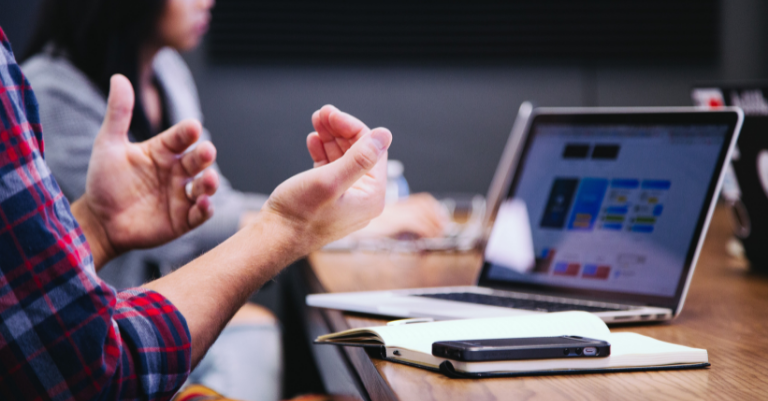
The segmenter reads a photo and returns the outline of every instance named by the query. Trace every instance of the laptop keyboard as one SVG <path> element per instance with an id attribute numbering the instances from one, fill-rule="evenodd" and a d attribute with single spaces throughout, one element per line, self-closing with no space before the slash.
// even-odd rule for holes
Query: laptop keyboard
<path id="1" fill-rule="evenodd" d="M 625 310 L 629 308 L 587 305 L 563 303 L 532 299 L 519 298 L 464 292 L 458 293 L 443 293 L 421 294 L 415 294 L 415 296 L 470 303 L 536 311 L 548 312 L 569 311 L 574 310 L 592 312 L 600 312 Z"/>

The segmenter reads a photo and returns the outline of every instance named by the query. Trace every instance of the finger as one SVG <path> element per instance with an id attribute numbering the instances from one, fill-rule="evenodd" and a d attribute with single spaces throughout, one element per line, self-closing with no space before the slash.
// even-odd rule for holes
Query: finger
<path id="1" fill-rule="evenodd" d="M 364 175 L 374 168 L 390 146 L 392 139 L 392 135 L 389 130 L 382 128 L 377 128 L 369 134 L 364 136 L 353 145 L 339 160 L 330 163 L 327 167 L 334 180 L 334 187 L 338 193 L 343 193 Z"/>
<path id="2" fill-rule="evenodd" d="M 199 121 L 195 120 L 186 120 L 177 124 L 153 138 L 147 141 L 152 151 L 168 153 L 179 155 L 185 151 L 199 139 L 202 134 L 202 127 Z"/>
<path id="3" fill-rule="evenodd" d="M 329 142 L 335 140 L 329 129 L 326 123 L 327 119 L 328 112 L 323 110 L 334 106 L 327 105 L 322 108 L 314 112 L 312 116 L 312 120 L 313 126 L 318 134 L 320 138 L 323 142 Z"/>
<path id="4" fill-rule="evenodd" d="M 345 152 L 350 149 L 354 142 L 345 138 L 337 138 L 336 141 L 342 151 Z"/>
<path id="5" fill-rule="evenodd" d="M 332 134 L 337 138 L 342 138 L 354 141 L 358 139 L 363 135 L 369 131 L 369 128 L 360 120 L 349 114 L 334 108 L 328 111 L 327 121 Z"/>
<path id="6" fill-rule="evenodd" d="M 191 229 L 197 227 L 213 216 L 214 210 L 213 204 L 208 196 L 204 195 L 197 198 L 194 205 L 190 209 L 188 215 L 188 223 Z"/>
<path id="7" fill-rule="evenodd" d="M 134 92 L 130 82 L 124 75 L 116 74 L 111 77 L 110 84 L 110 89 L 107 102 L 107 110 L 100 130 L 99 135 L 106 139 L 127 141 L 127 134 L 130 127 L 134 105 Z"/>
<path id="8" fill-rule="evenodd" d="M 334 106 L 330 105 L 326 105 L 314 113 L 312 119 L 314 125 L 323 144 L 329 162 L 333 162 L 339 158 L 361 137 L 370 131 L 368 127 L 358 119 L 346 113 L 339 110 Z"/>
<path id="9" fill-rule="evenodd" d="M 330 163 L 337 160 L 343 156 L 345 152 L 341 148 L 335 140 L 328 142 L 323 142 L 323 147 Z"/>
<path id="10" fill-rule="evenodd" d="M 181 163 L 186 173 L 190 176 L 194 176 L 212 165 L 216 158 L 217 152 L 215 146 L 209 141 L 203 141 L 196 146 L 193 150 L 184 154 L 181 158 Z"/>
<path id="11" fill-rule="evenodd" d="M 327 164 L 329 161 L 324 148 L 323 143 L 319 136 L 318 132 L 313 132 L 308 135 L 307 140 L 307 147 L 311 157 L 314 163 L 314 167 L 318 167 Z"/>
<path id="12" fill-rule="evenodd" d="M 190 194 L 190 199 L 195 201 L 199 197 L 204 195 L 211 196 L 215 193 L 219 185 L 219 178 L 218 174 L 215 170 L 209 169 L 204 172 L 200 177 L 195 178 L 192 182 L 192 188 Z"/>

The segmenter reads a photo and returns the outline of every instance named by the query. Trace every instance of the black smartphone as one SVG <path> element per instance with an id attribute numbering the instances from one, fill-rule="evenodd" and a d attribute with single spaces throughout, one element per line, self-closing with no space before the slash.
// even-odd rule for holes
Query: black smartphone
<path id="1" fill-rule="evenodd" d="M 435 356 L 466 362 L 509 360 L 596 357 L 605 357 L 610 355 L 610 344 L 606 341 L 574 336 L 560 336 L 558 337 L 541 337 L 471 340 L 434 342 L 432 346 L 432 353 Z"/>

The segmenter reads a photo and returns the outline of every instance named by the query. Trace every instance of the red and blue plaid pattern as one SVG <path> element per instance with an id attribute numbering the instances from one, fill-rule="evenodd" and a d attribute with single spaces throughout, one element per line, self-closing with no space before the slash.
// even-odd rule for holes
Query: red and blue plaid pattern
<path id="1" fill-rule="evenodd" d="M 70 211 L 70 206 L 44 161 L 42 132 L 36 99 L 29 84 L 16 63 L 8 40 L 0 28 L 0 379 L 0 400 L 120 400 L 124 399 L 163 400 L 171 398 L 188 376 L 190 369 L 190 335 L 184 318 L 170 302 L 157 293 L 139 288 L 118 293 L 97 277 L 86 238 Z"/>

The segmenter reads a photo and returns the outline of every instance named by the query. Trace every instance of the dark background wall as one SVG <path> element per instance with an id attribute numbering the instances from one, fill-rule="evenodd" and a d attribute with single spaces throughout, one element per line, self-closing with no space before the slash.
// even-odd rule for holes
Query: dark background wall
<path id="1" fill-rule="evenodd" d="M 637 63 L 577 62 L 570 60 L 525 61 L 521 60 L 479 65 L 438 64 L 410 65 L 405 64 L 305 63 L 257 63 L 224 64 L 211 60 L 205 44 L 185 56 L 197 81 L 208 128 L 219 150 L 219 163 L 224 173 L 238 189 L 268 193 L 282 180 L 311 166 L 304 147 L 306 134 L 311 131 L 310 114 L 324 104 L 331 103 L 361 118 L 371 126 L 388 126 L 395 135 L 390 157 L 402 160 L 406 167 L 405 174 L 414 190 L 438 193 L 485 193 L 520 103 L 526 99 L 545 106 L 669 106 L 690 105 L 689 90 L 697 82 L 761 80 L 768 76 L 768 2 L 761 0 L 722 0 L 719 14 L 720 34 L 718 54 L 715 60 L 698 63 L 682 63 L 648 60 Z M 39 0 L 0 0 L 0 23 L 17 50 L 25 45 Z"/>

